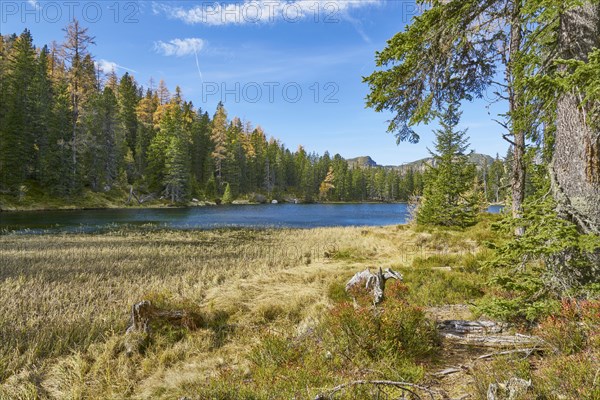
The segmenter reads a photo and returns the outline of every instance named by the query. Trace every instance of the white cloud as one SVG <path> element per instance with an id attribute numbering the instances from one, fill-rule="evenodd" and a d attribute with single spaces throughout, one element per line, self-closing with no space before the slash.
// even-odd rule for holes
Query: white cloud
<path id="1" fill-rule="evenodd" d="M 97 61 L 96 60 L 95 64 L 98 69 L 104 73 L 108 73 L 122 69 L 130 72 L 134 72 L 135 73 L 137 71 L 122 66 L 116 63 L 117 62 L 110 61 L 103 59 L 101 59 Z"/>
<path id="2" fill-rule="evenodd" d="M 266 23 L 278 21 L 295 22 L 302 20 L 309 20 L 319 23 L 334 23 L 346 18 L 349 11 L 371 5 L 381 4 L 382 0 L 296 0 L 292 1 L 274 0 L 245 0 L 241 2 L 224 3 L 208 2 L 189 8 L 177 7 L 162 3 L 153 3 L 153 13 L 158 14 L 164 14 L 171 18 L 180 20 L 189 24 L 202 24 L 214 26 L 221 25 L 239 25 L 251 23 Z"/>
<path id="3" fill-rule="evenodd" d="M 182 39 L 176 38 L 168 42 L 158 41 L 154 43 L 154 47 L 156 51 L 166 56 L 175 56 L 179 57 L 189 55 L 196 54 L 204 47 L 205 43 L 202 39 L 198 38 L 188 38 Z"/>

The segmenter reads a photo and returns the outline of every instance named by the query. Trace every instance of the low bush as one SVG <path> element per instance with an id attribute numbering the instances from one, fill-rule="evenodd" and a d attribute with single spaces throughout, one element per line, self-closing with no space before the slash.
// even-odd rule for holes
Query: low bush
<path id="1" fill-rule="evenodd" d="M 484 295 L 482 287 L 485 282 L 485 278 L 476 274 L 472 274 L 456 271 L 443 271 L 423 269 L 410 269 L 403 271 L 404 281 L 410 289 L 409 299 L 411 303 L 423 306 L 429 306 L 470 302 Z"/>

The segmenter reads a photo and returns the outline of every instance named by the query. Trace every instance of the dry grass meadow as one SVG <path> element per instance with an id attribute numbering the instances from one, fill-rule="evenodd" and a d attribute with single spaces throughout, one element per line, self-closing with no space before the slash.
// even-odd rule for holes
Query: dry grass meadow
<path id="1" fill-rule="evenodd" d="M 428 369 L 441 367 L 435 359 L 438 349 L 434 329 L 420 307 L 460 304 L 482 296 L 486 278 L 480 272 L 481 242 L 490 238 L 489 225 L 479 225 L 465 232 L 425 232 L 406 226 L 367 228 L 327 228 L 304 230 L 221 230 L 199 231 L 127 230 L 101 234 L 25 235 L 1 235 L 0 245 L 0 399 L 148 399 L 238 399 L 314 398 L 320 391 L 357 378 L 388 378 L 423 383 Z M 344 284 L 356 271 L 382 266 L 403 272 L 406 281 L 399 289 L 407 299 L 394 303 L 398 318 L 379 318 L 376 332 L 371 329 L 372 314 L 357 315 L 345 305 Z M 132 304 L 144 299 L 163 309 L 192 311 L 203 317 L 194 329 L 178 326 L 155 326 L 136 353 L 127 355 L 125 343 L 130 339 L 125 333 Z M 372 398 L 373 393 L 356 390 L 347 398 Z M 371 339 L 382 346 L 366 351 Z M 409 325 L 411 332 L 397 333 Z"/>

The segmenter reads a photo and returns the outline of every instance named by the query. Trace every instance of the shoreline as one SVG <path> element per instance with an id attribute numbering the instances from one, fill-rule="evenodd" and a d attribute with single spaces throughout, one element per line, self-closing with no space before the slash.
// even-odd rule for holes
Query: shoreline
<path id="1" fill-rule="evenodd" d="M 300 205 L 314 205 L 319 204 L 323 205 L 378 204 L 408 204 L 404 201 L 384 202 L 375 201 L 353 202 L 322 202 L 302 203 L 280 202 L 276 204 L 266 203 L 250 202 L 246 200 L 239 200 L 229 204 L 218 204 L 214 202 L 206 202 L 202 201 L 197 203 L 189 203 L 186 205 L 155 204 L 140 206 L 142 205 L 110 205 L 94 207 L 71 205 L 73 204 L 55 207 L 42 206 L 22 207 L 16 207 L 0 205 L 0 213 L 35 212 L 62 211 L 82 211 L 105 210 L 125 210 L 148 209 L 179 209 L 205 207 L 214 207 L 218 206 L 222 207 L 241 206 L 264 206 L 289 204 Z M 489 204 L 492 206 L 497 204 Z"/>

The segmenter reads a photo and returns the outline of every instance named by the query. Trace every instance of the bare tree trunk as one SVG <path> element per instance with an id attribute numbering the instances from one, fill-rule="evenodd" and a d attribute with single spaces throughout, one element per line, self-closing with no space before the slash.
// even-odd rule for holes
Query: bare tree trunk
<path id="1" fill-rule="evenodd" d="M 558 212 L 576 223 L 584 233 L 600 233 L 600 131 L 588 125 L 586 121 L 586 111 L 581 104 L 581 92 L 575 88 L 569 92 L 561 95 L 557 101 L 556 137 L 550 170 L 552 181 L 553 194 L 558 203 Z M 563 14 L 561 20 L 559 44 L 561 48 L 561 58 L 587 61 L 587 54 L 595 47 L 600 47 L 600 6 L 589 0 L 582 5 Z"/>
<path id="2" fill-rule="evenodd" d="M 513 126 L 512 131 L 513 141 L 513 155 L 511 177 L 512 205 L 512 212 L 513 218 L 521 218 L 523 203 L 525 196 L 525 174 L 526 174 L 524 157 L 525 153 L 525 132 L 518 130 Z M 521 5 L 520 0 L 516 0 L 514 4 L 511 21 L 510 38 L 509 48 L 510 60 L 507 71 L 509 86 L 509 110 L 512 116 L 521 105 L 519 93 L 515 89 L 514 85 L 515 77 L 515 67 L 512 63 L 516 57 L 521 47 L 522 42 L 521 19 Z M 522 235 L 524 231 L 523 227 L 518 227 L 515 232 L 516 235 Z"/>

